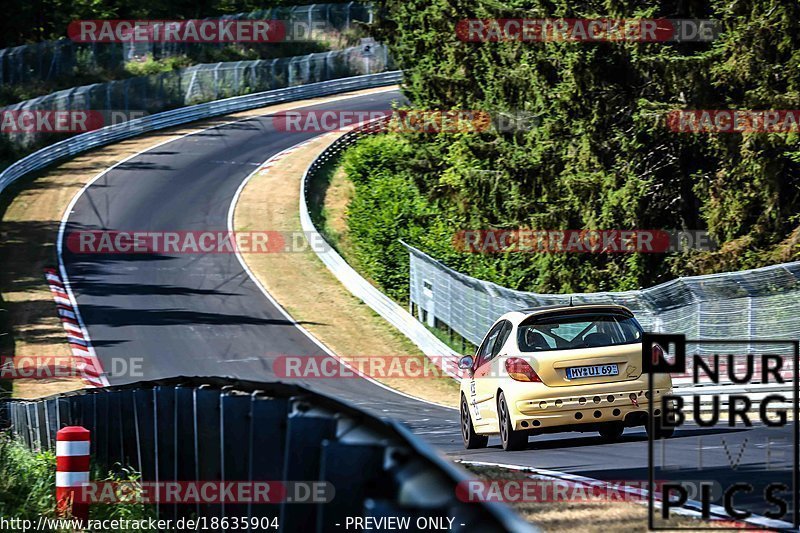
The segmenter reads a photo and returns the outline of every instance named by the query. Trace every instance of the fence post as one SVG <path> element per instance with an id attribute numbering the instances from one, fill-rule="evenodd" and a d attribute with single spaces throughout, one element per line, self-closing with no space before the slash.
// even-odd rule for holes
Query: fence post
<path id="1" fill-rule="evenodd" d="M 214 100 L 218 99 L 219 88 L 218 73 L 219 69 L 222 64 L 222 62 L 216 64 L 213 70 L 214 90 Z"/>
<path id="2" fill-rule="evenodd" d="M 57 435 L 56 452 L 57 459 L 56 472 L 56 513 L 64 517 L 68 515 L 75 519 L 88 521 L 89 503 L 78 497 L 78 489 L 89 482 L 90 431 L 80 426 L 68 426 L 58 431 Z"/>

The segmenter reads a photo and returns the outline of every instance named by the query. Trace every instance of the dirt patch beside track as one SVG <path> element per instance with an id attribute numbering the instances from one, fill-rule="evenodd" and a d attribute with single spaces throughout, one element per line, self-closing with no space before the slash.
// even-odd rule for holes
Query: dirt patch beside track
<path id="1" fill-rule="evenodd" d="M 94 177 L 121 160 L 159 144 L 187 134 L 251 116 L 258 116 L 298 107 L 340 99 L 345 95 L 335 95 L 327 97 L 286 103 L 215 118 L 141 136 L 87 152 L 23 180 L 7 189 L 0 200 L 0 302 L 0 313 L 6 315 L 0 323 L 5 331 L 0 331 L 0 357 L 36 357 L 51 356 L 68 357 L 71 353 L 58 317 L 53 299 L 44 277 L 43 268 L 57 265 L 56 239 L 61 219 L 72 198 Z M 17 397 L 38 397 L 81 388 L 83 384 L 79 378 L 56 378 L 52 379 L 19 379 L 3 384 L 6 391 Z M 353 95 L 385 91 L 388 87 L 347 93 Z"/>
<path id="2" fill-rule="evenodd" d="M 421 365 L 425 357 L 411 342 L 365 304 L 350 294 L 327 269 L 311 249 L 299 252 L 281 253 L 243 254 L 248 266 L 269 292 L 289 313 L 295 320 L 305 323 L 307 330 L 344 360 L 372 356 L 388 357 L 393 360 L 418 359 Z M 340 134 L 335 133 L 320 137 L 282 157 L 273 165 L 256 173 L 242 191 L 234 214 L 234 230 L 241 231 L 271 230 L 301 232 L 298 209 L 301 177 L 314 158 Z M 409 378 L 379 379 L 382 383 L 399 391 L 434 402 L 450 406 L 457 406 L 458 384 L 449 377 Z"/>

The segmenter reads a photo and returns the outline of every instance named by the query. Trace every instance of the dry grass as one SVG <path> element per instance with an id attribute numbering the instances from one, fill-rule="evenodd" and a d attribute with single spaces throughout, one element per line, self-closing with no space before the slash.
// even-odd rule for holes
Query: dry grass
<path id="1" fill-rule="evenodd" d="M 362 302 L 351 295 L 327 269 L 311 250 L 293 253 L 245 254 L 247 264 L 273 297 L 297 320 L 308 324 L 307 329 L 333 351 L 345 359 L 372 355 L 424 358 L 423 354 L 406 338 Z M 235 229 L 241 231 L 281 230 L 301 231 L 298 211 L 300 180 L 309 163 L 340 134 L 329 134 L 310 143 L 286 156 L 270 168 L 257 173 L 243 190 L 235 211 Z M 397 390 L 438 403 L 453 406 L 457 405 L 458 391 L 457 383 L 449 378 L 436 377 L 427 379 L 379 379 L 385 384 Z"/>
<path id="2" fill-rule="evenodd" d="M 26 179 L 5 191 L 0 206 L 0 265 L 0 307 L 7 311 L 6 332 L 13 338 L 0 344 L 0 357 L 70 356 L 70 352 L 50 292 L 43 275 L 43 267 L 57 265 L 55 245 L 58 228 L 63 214 L 72 197 L 96 175 L 123 159 L 165 141 L 175 139 L 188 133 L 251 116 L 257 116 L 289 109 L 306 104 L 322 103 L 342 97 L 338 95 L 299 102 L 293 102 L 247 111 L 141 136 L 82 154 L 61 164 L 46 170 L 31 179 Z M 77 377 L 45 380 L 15 380 L 12 393 L 17 397 L 37 397 L 81 388 L 83 384 Z M 356 92 L 350 94 L 365 94 L 387 90 L 383 88 Z"/>
<path id="3" fill-rule="evenodd" d="M 634 532 L 648 532 L 648 509 L 646 503 L 626 502 L 529 502 L 510 502 L 511 507 L 525 519 L 548 533 L 565 533 L 579 531 L 583 533 Z M 729 522 L 717 521 L 707 522 L 688 517 L 674 515 L 668 522 L 659 521 L 655 524 L 661 529 L 672 528 L 679 528 L 684 531 L 702 531 L 710 528 L 737 527 Z M 500 468 L 465 464 L 464 466 L 479 479 L 494 480 L 519 481 L 527 479 L 525 472 Z"/>

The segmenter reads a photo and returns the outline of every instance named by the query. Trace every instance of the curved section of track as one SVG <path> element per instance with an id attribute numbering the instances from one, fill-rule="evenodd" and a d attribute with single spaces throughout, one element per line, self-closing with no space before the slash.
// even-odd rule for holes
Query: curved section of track
<path id="1" fill-rule="evenodd" d="M 306 335 L 262 294 L 234 254 L 176 255 L 88 255 L 71 253 L 65 246 L 62 259 L 95 349 L 106 369 L 113 372 L 115 359 L 143 358 L 143 375 L 135 378 L 111 378 L 111 383 L 180 375 L 212 375 L 264 380 L 274 379 L 273 362 L 277 356 L 287 354 L 326 355 L 323 349 Z M 67 221 L 67 232 L 79 230 L 160 231 L 193 230 L 227 230 L 228 210 L 242 181 L 270 156 L 319 134 L 276 132 L 269 116 L 251 118 L 195 133 L 150 149 L 114 167 L 92 183 L 76 201 Z M 412 430 L 449 455 L 480 461 L 506 463 L 578 473 L 600 479 L 646 479 L 647 443 L 643 432 L 628 430 L 620 443 L 606 444 L 592 434 L 573 434 L 535 437 L 526 451 L 505 454 L 496 444 L 485 450 L 464 451 L 461 444 L 457 411 L 418 401 L 359 378 L 336 380 L 317 380 L 307 385 L 365 409 L 406 422 Z M 317 109 L 386 110 L 400 93 L 388 91 L 339 100 L 334 104 L 319 104 Z M 670 453 L 677 457 L 698 457 L 698 436 L 710 431 L 683 429 L 670 443 Z M 723 448 L 704 451 L 703 464 L 718 468 L 721 476 L 730 467 Z M 765 430 L 757 428 L 745 432 L 753 442 Z M 730 432 L 732 447 L 741 439 L 741 432 Z M 743 457 L 744 463 L 759 464 L 762 459 Z"/>
<path id="2" fill-rule="evenodd" d="M 76 298 L 95 347 L 106 369 L 111 371 L 111 383 L 180 375 L 218 375 L 273 380 L 272 363 L 279 354 L 325 355 L 321 348 L 304 334 L 274 304 L 267 300 L 233 254 L 149 255 L 76 254 L 64 246 L 62 258 Z M 228 210 L 241 182 L 266 159 L 318 133 L 276 132 L 269 116 L 246 119 L 192 134 L 152 148 L 110 169 L 90 185 L 76 201 L 66 223 L 65 234 L 81 230 L 158 231 L 228 230 Z M 362 380 L 350 379 L 308 383 L 315 388 L 368 409 L 379 408 L 384 414 L 413 411 L 421 404 Z M 316 106 L 321 109 L 384 110 L 399 96 L 397 92 L 383 92 Z M 142 358 L 142 377 L 113 377 L 115 364 L 133 358 Z M 439 415 L 450 412 L 442 407 Z M 413 401 L 414 409 L 404 404 Z"/>

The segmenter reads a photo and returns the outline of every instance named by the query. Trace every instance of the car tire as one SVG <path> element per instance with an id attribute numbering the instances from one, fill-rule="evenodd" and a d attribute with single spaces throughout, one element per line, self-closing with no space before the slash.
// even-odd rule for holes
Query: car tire
<path id="1" fill-rule="evenodd" d="M 616 442 L 622 435 L 624 431 L 624 425 L 620 422 L 613 422 L 601 425 L 599 429 L 599 433 L 601 437 L 604 441 L 611 442 Z"/>
<path id="2" fill-rule="evenodd" d="M 675 426 L 664 426 L 663 415 L 655 416 L 654 423 L 652 426 L 649 422 L 645 424 L 645 427 L 648 437 L 657 440 L 671 438 L 675 432 Z"/>
<path id="3" fill-rule="evenodd" d="M 503 393 L 501 392 L 498 398 L 498 419 L 502 446 L 505 451 L 512 451 L 524 449 L 527 445 L 528 441 L 528 434 L 524 431 L 517 431 L 512 428 L 510 416 L 507 404 Z"/>
<path id="4" fill-rule="evenodd" d="M 464 395 L 462 393 L 461 400 L 461 405 L 460 409 L 461 415 L 461 433 L 465 449 L 476 449 L 485 448 L 488 443 L 488 436 L 480 435 L 476 434 L 474 428 L 469 410 L 469 406 Z"/>

